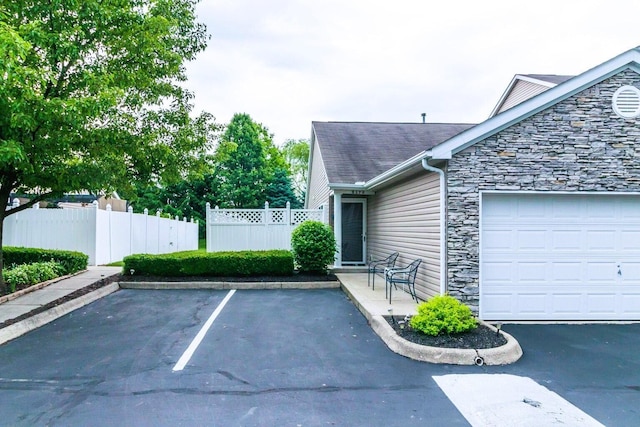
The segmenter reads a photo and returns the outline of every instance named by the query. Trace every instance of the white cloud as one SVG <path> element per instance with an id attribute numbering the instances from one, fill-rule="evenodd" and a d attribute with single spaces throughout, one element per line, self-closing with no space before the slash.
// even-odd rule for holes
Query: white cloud
<path id="1" fill-rule="evenodd" d="M 290 138 L 308 138 L 312 120 L 421 121 L 420 113 L 425 112 L 429 121 L 460 122 L 477 122 L 486 118 L 515 73 L 579 74 L 612 57 L 638 45 L 636 21 L 640 7 L 636 0 L 620 0 L 613 2 L 590 0 L 539 1 L 535 2 L 471 1 L 439 3 L 415 0 L 381 1 L 371 0 L 325 1 L 291 0 L 203 0 L 198 7 L 199 20 L 206 23 L 212 38 L 206 51 L 188 66 L 189 87 L 195 94 L 196 109 L 209 111 L 224 124 L 237 112 L 245 112 L 269 128 L 278 143 Z"/>

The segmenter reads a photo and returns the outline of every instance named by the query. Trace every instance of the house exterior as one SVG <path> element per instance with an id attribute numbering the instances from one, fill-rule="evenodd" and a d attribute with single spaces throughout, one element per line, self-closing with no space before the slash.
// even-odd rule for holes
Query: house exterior
<path id="1" fill-rule="evenodd" d="M 529 98 L 518 93 L 515 77 L 489 119 L 477 125 L 411 124 L 313 123 L 307 206 L 329 208 L 340 251 L 335 265 L 360 264 L 368 259 L 382 257 L 393 250 L 401 252 L 400 265 L 421 257 L 424 261 L 415 284 L 420 299 L 447 292 L 468 304 L 485 320 L 640 320 L 640 47 L 624 53 L 573 78 L 562 76 Z M 420 142 L 394 135 L 410 127 Z M 362 260 L 352 247 L 361 228 Z M 382 135 L 378 125 L 389 131 Z"/>

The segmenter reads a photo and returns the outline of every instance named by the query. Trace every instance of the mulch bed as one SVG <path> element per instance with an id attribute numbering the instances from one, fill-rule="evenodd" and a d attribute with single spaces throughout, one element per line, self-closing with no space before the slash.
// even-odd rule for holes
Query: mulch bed
<path id="1" fill-rule="evenodd" d="M 405 321 L 403 317 L 393 316 L 384 316 L 387 321 L 392 327 L 398 335 L 406 340 L 420 345 L 447 348 L 476 349 L 484 349 L 498 347 L 507 343 L 506 339 L 501 333 L 497 333 L 484 325 L 480 325 L 475 329 L 471 331 L 459 334 L 432 336 L 423 333 L 412 329 L 407 323 L 404 328 L 400 328 L 401 321 Z"/>

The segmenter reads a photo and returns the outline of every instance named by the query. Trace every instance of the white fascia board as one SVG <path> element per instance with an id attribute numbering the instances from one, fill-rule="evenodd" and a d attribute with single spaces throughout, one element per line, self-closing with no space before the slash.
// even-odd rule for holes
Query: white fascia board
<path id="1" fill-rule="evenodd" d="M 515 76 L 520 80 L 524 81 L 551 88 L 557 86 L 557 84 L 555 83 L 530 77 L 531 76 L 519 75 L 519 74 Z"/>
<path id="2" fill-rule="evenodd" d="M 311 180 L 311 172 L 313 161 L 314 149 L 316 138 L 315 130 L 313 124 L 312 125 L 311 130 L 311 134 L 309 151 L 309 155 L 307 171 L 307 178 L 305 195 L 305 199 L 304 203 L 305 209 L 308 208 L 309 198 L 309 188 Z"/>
<path id="3" fill-rule="evenodd" d="M 334 194 L 338 193 L 343 194 L 371 195 L 376 193 L 366 188 L 364 184 L 351 184 L 329 183 L 329 188 Z"/>
<path id="4" fill-rule="evenodd" d="M 428 150 L 428 156 L 434 159 L 450 159 L 452 155 L 500 131 L 589 87 L 596 83 L 616 74 L 625 69 L 631 69 L 637 72 L 640 65 L 640 47 L 626 52 L 586 72 L 550 89 L 483 122 Z"/>

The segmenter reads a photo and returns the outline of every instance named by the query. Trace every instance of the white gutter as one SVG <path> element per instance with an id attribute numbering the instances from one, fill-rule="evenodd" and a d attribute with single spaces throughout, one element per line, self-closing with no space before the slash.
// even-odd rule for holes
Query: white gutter
<path id="1" fill-rule="evenodd" d="M 366 182 L 364 185 L 367 189 L 372 189 L 382 184 L 391 179 L 400 173 L 405 171 L 418 164 L 424 157 L 427 152 L 424 151 L 401 163 L 381 174 Z"/>
<path id="2" fill-rule="evenodd" d="M 422 158 L 422 166 L 425 170 L 439 174 L 440 186 L 440 293 L 444 295 L 447 290 L 446 282 L 447 278 L 446 263 L 446 204 L 445 181 L 445 175 L 443 170 L 432 166 L 428 164 L 428 158 Z"/>

